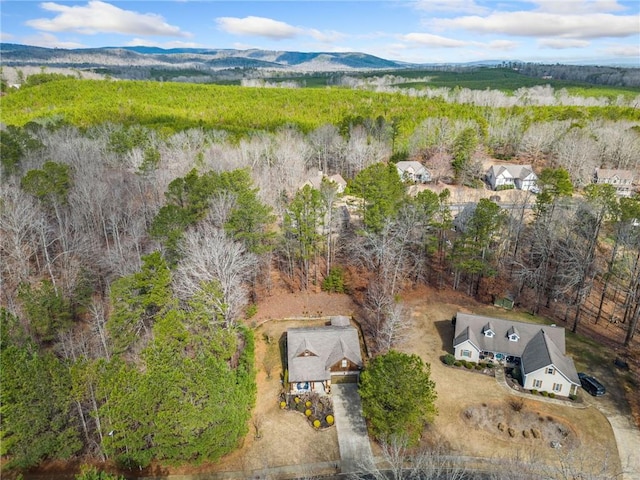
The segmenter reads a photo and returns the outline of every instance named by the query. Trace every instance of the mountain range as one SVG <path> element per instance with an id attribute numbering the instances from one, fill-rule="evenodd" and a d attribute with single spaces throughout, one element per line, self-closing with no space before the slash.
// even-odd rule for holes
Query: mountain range
<path id="1" fill-rule="evenodd" d="M 251 68 L 277 70 L 316 71 L 337 71 L 360 70 L 391 69 L 405 68 L 411 65 L 357 52 L 338 53 L 334 52 L 323 52 L 309 53 L 285 51 L 217 49 L 189 48 L 166 49 L 143 46 L 70 49 L 48 48 L 6 43 L 1 43 L 0 48 L 2 56 L 2 64 L 6 66 L 39 66 L 85 68 L 106 67 L 149 67 L 215 70 L 235 68 Z"/>

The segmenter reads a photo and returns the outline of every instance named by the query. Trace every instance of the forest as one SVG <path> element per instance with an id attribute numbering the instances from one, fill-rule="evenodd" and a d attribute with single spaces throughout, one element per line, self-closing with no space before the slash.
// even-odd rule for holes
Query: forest
<path id="1" fill-rule="evenodd" d="M 366 318 L 359 319 L 378 353 L 388 351 L 408 332 L 400 300 L 403 290 L 419 283 L 460 291 L 487 302 L 508 292 L 521 307 L 564 321 L 574 332 L 589 322 L 620 322 L 625 333 L 618 347 L 638 350 L 636 332 L 640 315 L 640 196 L 618 198 L 612 186 L 591 184 L 595 167 L 640 171 L 640 110 L 629 105 L 540 105 L 484 106 L 462 100 L 343 89 L 259 89 L 247 87 L 56 79 L 20 89 L 0 98 L 4 123 L 0 132 L 2 183 L 0 200 L 2 428 L 2 452 L 9 468 L 26 469 L 48 459 L 81 458 L 112 462 L 123 468 L 144 468 L 154 461 L 169 465 L 214 461 L 237 447 L 246 433 L 255 398 L 252 317 L 278 277 L 292 290 L 323 290 L 350 293 L 361 304 Z M 539 177 L 539 193 L 518 199 L 506 210 L 489 197 L 467 203 L 453 223 L 458 190 L 483 191 L 486 159 L 533 165 Z M 394 161 L 418 160 L 430 170 L 439 189 L 416 189 L 398 175 Z M 304 183 L 323 175 L 340 174 L 347 182 L 345 192 L 326 178 L 315 187 Z"/>

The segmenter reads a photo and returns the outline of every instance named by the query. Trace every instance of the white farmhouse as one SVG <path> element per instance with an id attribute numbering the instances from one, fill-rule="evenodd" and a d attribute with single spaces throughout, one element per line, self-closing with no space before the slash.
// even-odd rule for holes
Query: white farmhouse
<path id="1" fill-rule="evenodd" d="M 395 164 L 400 178 L 404 181 L 408 181 L 416 183 L 426 183 L 431 181 L 431 175 L 428 169 L 419 162 L 415 161 L 400 161 Z"/>
<path id="2" fill-rule="evenodd" d="M 565 355 L 565 332 L 563 328 L 467 314 L 458 312 L 456 316 L 456 321 L 453 345 L 456 359 L 476 362 L 486 360 L 521 368 L 524 389 L 543 391 L 562 396 L 568 396 L 577 392 L 580 382 L 572 359 Z"/>
<path id="3" fill-rule="evenodd" d="M 499 190 L 499 187 L 505 186 L 522 190 L 532 190 L 536 185 L 538 178 L 530 165 L 492 165 L 487 174 L 487 179 L 493 190 Z"/>

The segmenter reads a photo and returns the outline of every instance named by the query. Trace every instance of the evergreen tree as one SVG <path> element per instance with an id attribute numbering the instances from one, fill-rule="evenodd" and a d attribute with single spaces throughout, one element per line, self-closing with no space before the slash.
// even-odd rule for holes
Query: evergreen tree
<path id="1" fill-rule="evenodd" d="M 395 166 L 391 164 L 378 163 L 366 168 L 357 174 L 349 186 L 349 193 L 362 198 L 362 210 L 363 222 L 366 228 L 374 232 L 381 232 L 386 220 L 394 218 L 400 206 L 405 199 L 405 188 Z"/>
<path id="2" fill-rule="evenodd" d="M 437 412 L 435 405 L 436 395 L 435 384 L 430 378 L 430 365 L 424 363 L 419 356 L 405 354 L 392 350 L 387 353 L 374 358 L 361 376 L 360 393 L 362 399 L 364 416 L 369 421 L 373 433 L 378 439 L 387 442 L 407 436 L 410 445 L 417 443 L 425 424 L 433 419 Z"/>

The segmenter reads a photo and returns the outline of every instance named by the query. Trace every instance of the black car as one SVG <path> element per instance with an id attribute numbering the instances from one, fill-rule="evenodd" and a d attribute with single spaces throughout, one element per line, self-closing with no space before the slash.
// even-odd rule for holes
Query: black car
<path id="1" fill-rule="evenodd" d="M 593 396 L 601 396 L 605 394 L 606 390 L 604 386 L 595 378 L 584 373 L 578 373 L 582 388 L 586 391 Z"/>

